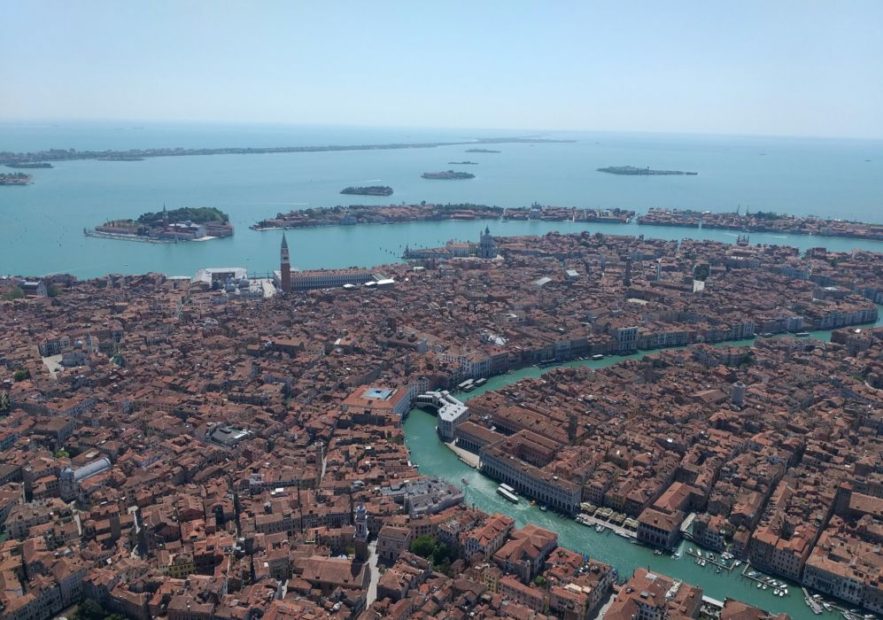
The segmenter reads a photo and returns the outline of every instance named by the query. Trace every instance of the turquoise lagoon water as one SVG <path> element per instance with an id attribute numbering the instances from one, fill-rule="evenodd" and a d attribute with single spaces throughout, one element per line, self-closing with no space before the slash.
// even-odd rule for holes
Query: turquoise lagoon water
<path id="1" fill-rule="evenodd" d="M 82 124 L 0 124 L 0 151 L 28 151 L 49 148 L 103 149 L 108 148 L 334 145 L 467 140 L 477 137 L 528 136 L 573 139 L 571 143 L 501 144 L 497 154 L 465 153 L 466 145 L 402 150 L 154 158 L 136 162 L 73 161 L 56 163 L 53 169 L 33 170 L 34 183 L 26 187 L 0 187 L 0 274 L 41 274 L 66 272 L 85 278 L 109 272 L 138 273 L 153 271 L 186 276 L 205 266 L 241 266 L 259 274 L 277 267 L 280 231 L 251 232 L 247 226 L 281 211 L 341 204 L 388 204 L 392 202 L 471 202 L 521 207 L 532 202 L 577 207 L 621 207 L 643 212 L 654 206 L 719 211 L 749 209 L 844 218 L 883 223 L 883 142 L 632 134 L 514 132 L 259 126 Z M 476 239 L 480 225 L 471 221 L 326 228 L 288 231 L 294 264 L 299 268 L 367 266 L 394 261 L 405 246 L 438 245 L 449 239 Z M 165 206 L 215 206 L 229 213 L 237 233 L 230 239 L 175 245 L 138 243 L 84 237 L 83 231 L 108 219 L 134 216 Z M 729 232 L 620 225 L 526 222 L 490 223 L 493 234 L 505 235 L 589 231 L 673 239 L 691 236 L 734 242 L 735 235 Z M 857 247 L 883 251 L 883 243 L 799 236 L 754 234 L 752 242 L 847 250 Z M 595 172 L 598 167 L 623 164 L 698 171 L 696 177 L 623 177 Z M 447 163 L 466 159 L 480 163 L 467 168 L 478 176 L 470 181 L 429 181 L 420 178 L 421 172 L 454 168 Z M 345 185 L 385 183 L 396 191 L 389 199 L 339 195 Z"/>

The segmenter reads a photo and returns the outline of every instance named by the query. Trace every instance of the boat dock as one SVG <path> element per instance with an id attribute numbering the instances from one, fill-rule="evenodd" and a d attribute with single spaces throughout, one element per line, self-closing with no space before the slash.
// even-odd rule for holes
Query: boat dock
<path id="1" fill-rule="evenodd" d="M 819 615 L 822 613 L 823 609 L 820 603 L 814 599 L 814 598 L 804 586 L 801 589 L 804 595 L 804 599 L 807 605 L 815 615 Z"/>
<path id="2" fill-rule="evenodd" d="M 790 595 L 788 584 L 763 574 L 753 569 L 747 563 L 741 572 L 741 576 L 751 581 L 755 582 L 757 588 L 766 590 L 771 588 L 775 596 L 785 597 Z"/>
<path id="3" fill-rule="evenodd" d="M 728 563 L 712 552 L 703 553 L 694 549 L 693 547 L 689 547 L 686 551 L 686 554 L 691 556 L 698 560 L 708 563 L 723 570 L 731 571 L 735 568 L 735 564 L 732 561 Z"/>
<path id="4" fill-rule="evenodd" d="M 637 535 L 636 531 L 628 529 L 610 522 L 581 512 L 576 518 L 577 521 L 582 524 L 588 526 L 601 526 L 612 531 L 616 534 L 622 537 L 636 540 Z"/>

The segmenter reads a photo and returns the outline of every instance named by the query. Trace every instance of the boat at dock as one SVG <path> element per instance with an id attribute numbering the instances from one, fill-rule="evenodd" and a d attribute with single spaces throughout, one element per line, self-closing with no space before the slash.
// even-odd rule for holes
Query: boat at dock
<path id="1" fill-rule="evenodd" d="M 479 387 L 483 385 L 487 382 L 487 378 L 483 377 L 478 379 L 474 382 L 475 387 Z"/>
<path id="2" fill-rule="evenodd" d="M 804 587 L 802 590 L 804 595 L 804 599 L 807 605 L 815 615 L 819 615 L 822 613 L 823 609 L 820 603 L 810 594 L 808 590 Z"/>
<path id="3" fill-rule="evenodd" d="M 591 357 L 592 360 L 599 360 L 604 359 L 605 356 L 602 354 L 596 354 Z"/>
<path id="4" fill-rule="evenodd" d="M 472 379 L 468 379 L 458 384 L 458 389 L 462 391 L 468 392 L 475 388 L 475 384 Z"/>

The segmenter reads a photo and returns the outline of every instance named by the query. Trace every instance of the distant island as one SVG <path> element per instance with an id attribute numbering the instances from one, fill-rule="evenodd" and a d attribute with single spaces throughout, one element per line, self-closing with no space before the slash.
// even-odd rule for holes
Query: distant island
<path id="1" fill-rule="evenodd" d="M 48 169 L 53 168 L 53 164 L 46 162 L 34 162 L 30 163 L 10 163 L 5 165 L 10 168 L 25 169 Z"/>
<path id="2" fill-rule="evenodd" d="M 107 156 L 96 158 L 100 161 L 123 161 L 127 162 L 136 161 L 141 161 L 145 158 L 141 156 L 132 155 L 118 154 L 112 154 Z"/>
<path id="3" fill-rule="evenodd" d="M 261 147 L 187 148 L 159 148 L 98 151 L 94 150 L 80 151 L 73 149 L 52 149 L 30 153 L 0 152 L 0 164 L 12 164 L 38 162 L 80 160 L 91 159 L 109 161 L 137 161 L 144 158 L 219 155 L 231 155 L 326 152 L 372 150 L 421 149 L 449 146 L 458 146 L 480 144 L 524 144 L 547 143 L 569 143 L 575 140 L 527 138 L 512 137 L 448 142 L 427 142 L 349 145 Z M 495 153 L 500 151 L 477 148 L 473 148 L 466 152 L 478 152 Z"/>
<path id="4" fill-rule="evenodd" d="M 232 236 L 233 228 L 226 213 L 212 207 L 200 207 L 194 208 L 187 207 L 176 209 L 144 213 L 135 220 L 130 219 L 110 220 L 92 230 L 84 230 L 84 235 L 125 240 L 160 242 L 199 241 Z"/>
<path id="5" fill-rule="evenodd" d="M 421 204 L 401 204 L 384 206 L 360 205 L 311 208 L 280 213 L 273 218 L 261 220 L 250 227 L 254 230 L 261 230 L 371 224 L 385 224 L 409 222 L 490 220 L 505 221 L 510 220 L 524 221 L 528 220 L 582 222 L 628 223 L 635 215 L 634 211 L 619 209 L 591 209 L 571 207 L 546 206 L 535 203 L 529 206 L 509 208 L 469 203 L 451 204 Z"/>
<path id="6" fill-rule="evenodd" d="M 341 194 L 352 195 L 381 196 L 389 196 L 393 194 L 393 189 L 388 186 L 349 186 L 340 191 Z"/>
<path id="7" fill-rule="evenodd" d="M 469 160 L 465 161 L 454 161 L 448 162 L 448 165 L 478 165 L 478 162 L 468 161 Z"/>
<path id="8" fill-rule="evenodd" d="M 23 186 L 29 184 L 32 179 L 31 175 L 23 173 L 0 173 L 0 186 Z"/>
<path id="9" fill-rule="evenodd" d="M 653 170 L 648 167 L 642 168 L 631 166 L 609 166 L 611 167 L 598 168 L 597 171 L 611 174 L 633 176 L 654 176 L 677 175 L 687 175 L 694 176 L 699 174 L 697 172 L 670 170 Z"/>
<path id="10" fill-rule="evenodd" d="M 426 172 L 421 175 L 423 179 L 438 180 L 462 180 L 475 178 L 475 175 L 470 173 L 447 170 L 449 171 L 433 172 Z"/>

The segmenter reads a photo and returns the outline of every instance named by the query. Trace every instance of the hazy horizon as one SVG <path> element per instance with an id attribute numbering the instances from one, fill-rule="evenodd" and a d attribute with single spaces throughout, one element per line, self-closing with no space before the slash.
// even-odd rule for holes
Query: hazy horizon
<path id="1" fill-rule="evenodd" d="M 141 4 L 102 0 L 17 2 L 0 0 L 7 18 L 0 25 L 0 53 L 15 60 L 5 67 L 0 122 L 95 122 L 240 124 L 527 132 L 599 132 L 738 136 L 883 139 L 883 62 L 883 3 L 863 0 L 833 4 L 816 1 L 745 2 L 735 6 L 682 1 L 661 5 L 641 3 L 401 3 L 397 2 L 302 4 L 271 1 L 251 4 L 162 0 Z"/>
<path id="2" fill-rule="evenodd" d="M 557 138 L 566 139 L 567 135 L 608 135 L 620 137 L 663 137 L 709 139 L 742 139 L 801 140 L 854 142 L 883 142 L 883 136 L 874 137 L 830 135 L 716 132 L 614 129 L 525 127 L 521 128 L 465 126 L 393 125 L 379 125 L 344 123 L 314 123 L 280 122 L 253 120 L 211 120 L 207 119 L 179 120 L 124 118 L 115 119 L 107 118 L 30 118 L 26 119 L 0 119 L 0 126 L 28 127 L 32 128 L 98 125 L 134 130 L 163 127 L 212 128 L 266 128 L 318 130 L 325 129 L 343 129 L 380 131 L 459 132 L 463 135 L 444 137 L 451 140 L 482 139 L 481 132 L 493 133 L 506 138 Z M 5 146 L 0 141 L 0 150 Z M 280 147 L 288 145 L 280 143 Z"/>

